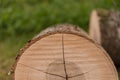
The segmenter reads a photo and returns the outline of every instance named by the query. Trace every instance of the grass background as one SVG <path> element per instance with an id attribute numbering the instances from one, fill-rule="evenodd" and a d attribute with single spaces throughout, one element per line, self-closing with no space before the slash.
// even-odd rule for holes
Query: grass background
<path id="1" fill-rule="evenodd" d="M 116 10 L 120 10 L 120 0 L 0 0 L 0 80 L 11 80 L 11 76 L 8 76 L 7 74 L 11 66 L 14 62 L 15 57 L 16 55 L 19 51 L 19 49 L 23 47 L 26 42 L 42 30 L 52 25 L 56 24 L 65 23 L 69 23 L 73 24 L 78 25 L 86 31 L 88 31 L 89 21 L 91 11 L 95 9 L 99 9 Z"/>

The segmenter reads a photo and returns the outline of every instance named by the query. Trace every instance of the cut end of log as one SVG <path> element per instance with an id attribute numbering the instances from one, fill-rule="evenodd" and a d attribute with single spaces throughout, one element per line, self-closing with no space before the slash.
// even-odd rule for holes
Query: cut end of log
<path id="1" fill-rule="evenodd" d="M 100 10 L 102 11 L 98 10 L 94 10 L 91 15 L 90 25 L 90 29 L 89 33 L 92 38 L 102 45 L 104 49 L 108 52 L 114 62 L 116 66 L 120 66 L 120 12 L 118 11 L 112 11 Z"/>
<path id="2" fill-rule="evenodd" d="M 24 47 L 20 53 L 20 55 L 17 59 L 15 63 L 14 68 L 13 80 L 118 80 L 118 76 L 116 70 L 112 61 L 105 51 L 97 44 L 92 41 L 85 32 L 81 29 L 77 28 L 72 25 L 57 25 L 57 26 L 50 28 L 47 29 L 34 38 Z"/>
<path id="3" fill-rule="evenodd" d="M 97 42 L 97 43 L 101 44 L 101 36 L 100 29 L 99 24 L 100 26 L 99 22 L 100 18 L 97 13 L 98 12 L 94 10 L 91 14 L 90 23 L 90 30 L 89 28 L 90 37 L 93 37 L 91 38 Z"/>

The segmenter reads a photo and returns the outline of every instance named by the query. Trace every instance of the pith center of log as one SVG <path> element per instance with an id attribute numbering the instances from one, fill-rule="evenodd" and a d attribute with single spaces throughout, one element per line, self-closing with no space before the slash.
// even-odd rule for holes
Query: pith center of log
<path id="1" fill-rule="evenodd" d="M 65 70 L 63 60 L 59 60 L 61 59 L 57 60 L 56 60 L 48 66 L 47 72 L 52 74 L 54 75 L 46 74 L 46 76 L 47 80 L 86 80 L 84 74 L 80 69 L 81 68 L 77 67 L 77 65 L 75 63 L 66 61 L 66 65 L 65 63 L 66 69 L 66 73 Z"/>

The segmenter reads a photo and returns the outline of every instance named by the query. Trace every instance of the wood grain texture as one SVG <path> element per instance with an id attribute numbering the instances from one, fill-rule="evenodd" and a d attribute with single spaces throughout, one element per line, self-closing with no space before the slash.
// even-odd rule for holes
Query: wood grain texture
<path id="1" fill-rule="evenodd" d="M 49 34 L 50 35 L 45 35 L 42 37 L 40 36 L 35 38 L 26 45 L 30 47 L 27 47 L 23 48 L 20 54 L 21 55 L 17 57 L 17 60 L 14 66 L 14 69 L 13 80 L 118 80 L 118 76 L 115 68 L 112 62 L 112 61 L 105 51 L 97 44 L 93 42 L 93 41 L 83 34 L 81 33 L 79 33 L 80 35 L 73 33 L 69 30 L 69 32 L 65 32 L 62 30 L 58 30 L 56 33 L 51 31 Z M 65 25 L 63 26 L 67 26 L 67 27 L 69 26 Z M 64 29 L 62 26 L 60 27 Z"/>
<path id="2" fill-rule="evenodd" d="M 116 66 L 120 66 L 120 12 L 116 11 L 96 11 L 98 10 L 94 11 L 93 12 L 91 16 L 91 20 L 90 24 L 93 24 L 91 25 L 90 26 L 90 36 L 104 47 L 104 48 L 109 54 L 116 65 Z"/>

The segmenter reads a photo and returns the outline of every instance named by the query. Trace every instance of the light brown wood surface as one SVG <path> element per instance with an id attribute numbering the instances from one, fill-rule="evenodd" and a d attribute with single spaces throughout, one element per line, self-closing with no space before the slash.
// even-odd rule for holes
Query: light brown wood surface
<path id="1" fill-rule="evenodd" d="M 97 44 L 95 43 L 90 39 L 89 39 L 81 33 L 82 36 L 73 33 L 58 31 L 60 32 L 58 32 L 51 34 L 48 35 L 41 38 L 35 38 L 38 39 L 34 41 L 29 43 L 27 48 L 24 48 L 19 57 L 18 57 L 16 62 L 14 68 L 13 80 L 118 80 L 118 76 L 115 68 L 112 61 L 105 51 Z"/>
<path id="2" fill-rule="evenodd" d="M 100 44 L 101 44 L 101 36 L 100 29 L 100 25 L 99 20 L 100 22 L 100 17 L 98 15 L 96 10 L 95 10 L 91 13 L 90 22 L 90 26 L 89 24 L 90 28 L 89 31 L 90 35 L 94 40 Z"/>

